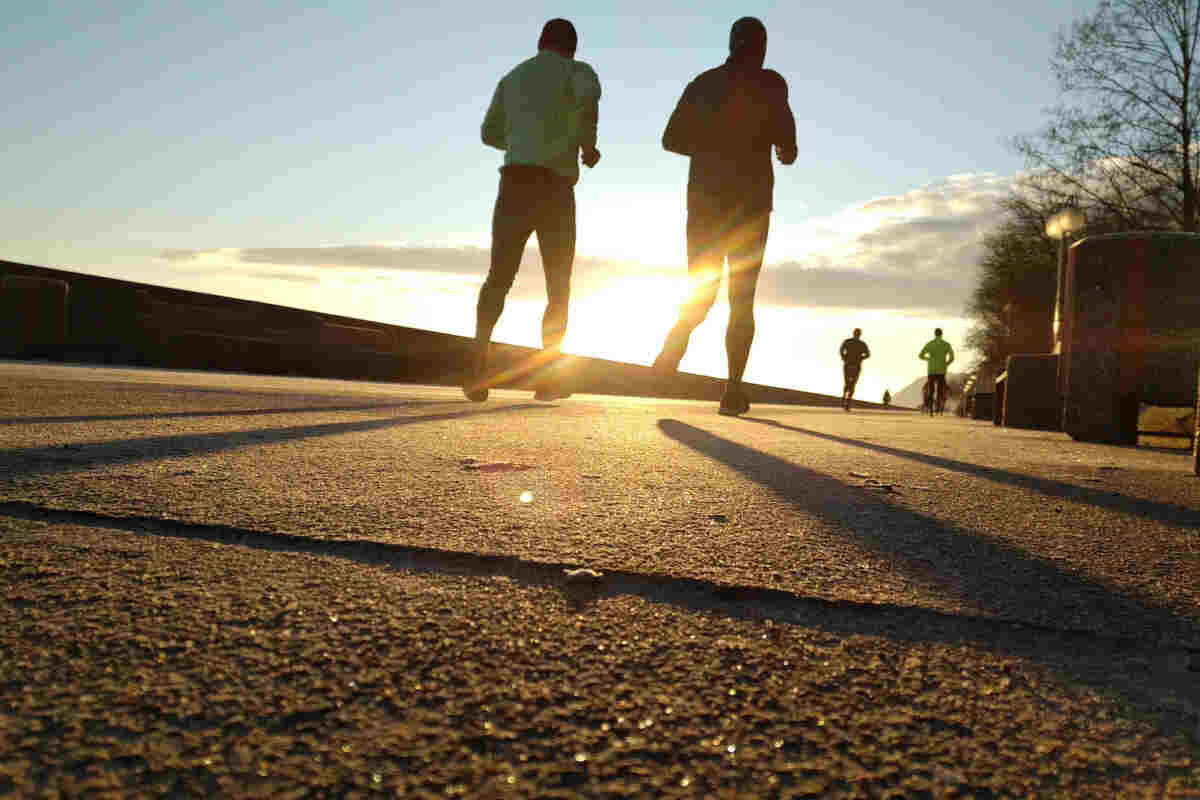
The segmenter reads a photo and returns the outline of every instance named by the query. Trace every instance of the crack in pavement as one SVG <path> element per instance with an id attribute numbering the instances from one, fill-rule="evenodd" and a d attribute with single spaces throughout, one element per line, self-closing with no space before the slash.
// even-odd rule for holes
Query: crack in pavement
<path id="1" fill-rule="evenodd" d="M 814 628 L 845 637 L 864 635 L 918 643 L 974 644 L 1044 664 L 1108 694 L 1116 694 L 1146 712 L 1168 715 L 1169 727 L 1187 729 L 1200 738 L 1200 651 L 1184 647 L 1164 647 L 1152 641 L 1089 630 L 1048 626 L 1016 619 L 949 613 L 920 607 L 832 600 L 763 587 L 722 584 L 697 578 L 607 569 L 602 566 L 534 561 L 513 556 L 481 554 L 357 539 L 319 539 L 308 536 L 142 516 L 122 516 L 49 507 L 22 501 L 0 502 L 0 517 L 41 523 L 127 531 L 133 534 L 193 540 L 270 551 L 343 559 L 370 566 L 454 576 L 482 578 L 560 590 L 578 614 L 601 597 L 628 595 L 698 613 Z"/>
<path id="2" fill-rule="evenodd" d="M 124 530 L 132 533 L 196 540 L 280 552 L 290 552 L 345 559 L 372 566 L 473 577 L 505 578 L 529 585 L 557 587 L 577 595 L 609 596 L 627 594 L 703 612 L 717 612 L 734 617 L 793 622 L 804 608 L 849 612 L 881 618 L 891 615 L 905 616 L 916 628 L 919 623 L 965 623 L 994 634 L 1018 629 L 1135 646 L 1142 650 L 1200 656 L 1200 649 L 1185 647 L 1162 647 L 1151 640 L 1103 633 L 1088 629 L 1045 625 L 1014 618 L 953 613 L 908 605 L 834 600 L 752 585 L 724 584 L 705 579 L 607 568 L 601 565 L 536 561 L 514 556 L 485 554 L 383 542 L 369 539 L 329 539 L 137 515 L 109 515 L 96 512 L 56 508 L 20 501 L 0 501 L 0 516 L 23 520 Z"/>

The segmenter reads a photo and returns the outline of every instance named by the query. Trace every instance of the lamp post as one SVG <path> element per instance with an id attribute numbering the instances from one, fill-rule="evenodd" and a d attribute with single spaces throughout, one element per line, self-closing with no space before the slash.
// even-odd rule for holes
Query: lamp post
<path id="1" fill-rule="evenodd" d="M 1061 325 L 1064 314 L 1066 266 L 1065 247 L 1066 240 L 1086 225 L 1086 217 L 1080 209 L 1073 207 L 1066 207 L 1050 217 L 1046 224 L 1045 231 L 1047 236 L 1058 241 L 1056 295 L 1053 311 L 1052 326 L 1051 353 L 1061 353 Z"/>

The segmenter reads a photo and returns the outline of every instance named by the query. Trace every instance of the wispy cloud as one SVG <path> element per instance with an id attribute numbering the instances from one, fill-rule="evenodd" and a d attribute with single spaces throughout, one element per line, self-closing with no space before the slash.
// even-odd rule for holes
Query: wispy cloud
<path id="1" fill-rule="evenodd" d="M 790 238 L 778 249 L 793 256 L 767 266 L 760 283 L 758 302 L 785 307 L 868 308 L 961 315 L 974 281 L 981 237 L 994 221 L 997 201 L 1009 191 L 1012 179 L 984 174 L 955 176 L 897 195 L 873 199 L 829 217 L 816 219 L 772 237 Z M 489 255 L 487 248 L 377 244 L 373 243 L 314 247 L 176 249 L 161 252 L 161 258 L 175 269 L 220 271 L 241 270 L 259 277 L 295 282 L 314 281 L 331 270 L 359 270 L 388 276 L 415 289 L 438 291 L 439 281 L 456 290 L 481 283 L 488 271 Z M 576 259 L 573 284 L 576 296 L 632 290 L 642 281 L 684 280 L 684 265 L 641 264 L 582 256 Z M 545 292 L 539 258 L 531 245 L 514 291 L 517 296 L 535 296 Z"/>
<path id="2" fill-rule="evenodd" d="M 876 198 L 824 219 L 812 220 L 798 236 L 800 256 L 776 265 L 764 280 L 762 298 L 783 305 L 879 308 L 961 315 L 975 280 L 981 237 L 995 221 L 998 201 L 1008 193 L 1012 179 L 989 174 L 956 176 L 894 196 Z"/>
<path id="3" fill-rule="evenodd" d="M 964 285 L 954 280 L 925 276 L 917 277 L 852 270 L 821 268 L 805 268 L 789 262 L 765 271 L 760 279 L 759 301 L 787 307 L 886 309 L 961 316 Z"/>
<path id="4" fill-rule="evenodd" d="M 240 260 L 247 263 L 321 267 L 348 267 L 443 272 L 462 274 L 486 273 L 489 257 L 488 250 L 474 247 L 403 247 L 370 244 L 304 248 L 249 248 L 240 251 Z"/>
<path id="5" fill-rule="evenodd" d="M 269 280 L 277 280 L 294 283 L 309 284 L 320 283 L 320 277 L 310 272 L 303 272 L 279 270 L 261 271 L 254 271 L 247 274 L 253 277 Z"/>

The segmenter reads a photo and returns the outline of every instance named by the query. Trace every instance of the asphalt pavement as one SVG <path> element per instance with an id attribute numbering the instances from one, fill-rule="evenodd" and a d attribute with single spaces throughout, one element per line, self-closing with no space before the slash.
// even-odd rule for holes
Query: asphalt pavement
<path id="1" fill-rule="evenodd" d="M 476 405 L 449 388 L 0 361 L 0 796 L 773 797 L 1200 797 L 1196 744 L 1200 719 L 1200 486 L 1187 451 L 1080 444 L 1061 434 L 912 412 L 756 405 L 742 418 L 719 417 L 713 403 L 593 396 L 537 404 L 529 393 L 500 391 Z"/>

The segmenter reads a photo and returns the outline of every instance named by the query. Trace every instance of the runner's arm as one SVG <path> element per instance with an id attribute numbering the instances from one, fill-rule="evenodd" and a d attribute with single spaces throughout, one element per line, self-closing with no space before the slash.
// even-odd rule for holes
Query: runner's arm
<path id="1" fill-rule="evenodd" d="M 694 82 L 688 84 L 670 117 L 662 138 L 663 147 L 668 151 L 686 156 L 692 156 L 696 149 L 696 141 L 697 131 L 695 89 Z"/>
<path id="2" fill-rule="evenodd" d="M 506 122 L 503 104 L 503 81 L 497 86 L 481 127 L 481 137 L 484 144 L 502 150 L 507 150 L 506 127 Z"/>
<path id="3" fill-rule="evenodd" d="M 785 165 L 793 164 L 798 154 L 795 119 L 788 100 L 788 88 L 785 78 L 775 73 L 778 78 L 780 92 L 774 111 L 774 126 L 773 143 L 776 148 L 778 160 Z"/>
<path id="4" fill-rule="evenodd" d="M 596 152 L 598 124 L 598 103 L 601 96 L 601 88 L 598 77 L 591 68 L 578 68 L 573 75 L 574 93 L 577 100 L 577 116 L 579 123 L 578 144 L 585 154 Z"/>

